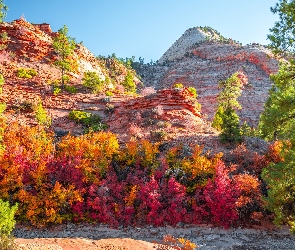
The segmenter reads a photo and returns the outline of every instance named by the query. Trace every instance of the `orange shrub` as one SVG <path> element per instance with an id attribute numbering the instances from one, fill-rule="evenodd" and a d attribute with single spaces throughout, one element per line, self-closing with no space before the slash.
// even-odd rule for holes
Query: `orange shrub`
<path id="1" fill-rule="evenodd" d="M 127 143 L 126 142 L 126 147 L 122 149 L 116 157 L 116 160 L 120 163 L 120 167 L 125 168 L 123 167 L 130 166 L 135 166 L 137 162 L 138 163 L 143 167 L 153 172 L 159 165 L 158 157 L 159 149 L 158 150 L 159 143 L 152 143 L 147 140 L 142 140 L 138 141 L 131 141 Z"/>
<path id="2" fill-rule="evenodd" d="M 119 148 L 119 144 L 116 135 L 112 133 L 108 132 L 100 132 L 96 133 L 91 133 L 76 137 L 69 135 L 65 136 L 57 145 L 58 150 L 57 155 L 60 157 L 67 157 L 72 158 L 79 155 L 82 159 L 79 168 L 83 169 L 85 176 L 86 180 L 93 181 L 98 175 L 102 176 L 105 174 L 114 154 L 118 152 Z"/>

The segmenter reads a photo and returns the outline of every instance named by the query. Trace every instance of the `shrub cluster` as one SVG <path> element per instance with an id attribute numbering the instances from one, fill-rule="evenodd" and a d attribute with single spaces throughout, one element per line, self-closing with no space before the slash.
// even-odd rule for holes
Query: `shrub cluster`
<path id="1" fill-rule="evenodd" d="M 0 155 L 0 198 L 13 204 L 18 203 L 17 219 L 39 226 L 68 221 L 88 221 L 107 224 L 115 226 L 122 225 L 175 225 L 180 222 L 187 223 L 213 223 L 220 226 L 229 227 L 237 224 L 244 217 L 261 211 L 261 207 L 253 208 L 249 214 L 244 212 L 254 201 L 251 197 L 255 194 L 260 193 L 260 182 L 256 176 L 241 172 L 235 173 L 222 162 L 221 155 L 210 156 L 204 153 L 202 148 L 198 146 L 190 148 L 180 146 L 169 149 L 166 153 L 160 152 L 158 143 L 153 144 L 146 140 L 129 142 L 124 146 L 120 147 L 116 136 L 109 132 L 90 133 L 77 137 L 67 135 L 58 142 L 54 142 L 53 136 L 41 127 L 27 127 L 13 123 L 8 126 L 3 125 L 3 134 L 2 138 L 3 150 Z M 74 117 L 78 120 L 89 119 L 87 115 L 76 112 Z"/>
<path id="2" fill-rule="evenodd" d="M 78 123 L 82 124 L 84 128 L 86 133 L 87 133 L 90 131 L 96 132 L 104 130 L 105 130 L 109 127 L 107 125 L 103 123 L 101 117 L 98 115 L 93 114 L 89 112 L 74 110 L 69 113 L 69 119 L 76 121 Z"/>
<path id="3" fill-rule="evenodd" d="M 96 93 L 100 93 L 103 89 L 104 85 L 104 81 L 102 81 L 96 72 L 85 72 L 84 74 L 84 78 L 82 79 L 83 83 L 83 87 L 84 86 L 90 89 L 91 89 L 92 92 L 98 94 Z"/>
<path id="4" fill-rule="evenodd" d="M 19 68 L 17 71 L 17 77 L 21 78 L 25 78 L 30 79 L 34 76 L 36 76 L 38 74 L 34 69 L 28 68 Z"/>

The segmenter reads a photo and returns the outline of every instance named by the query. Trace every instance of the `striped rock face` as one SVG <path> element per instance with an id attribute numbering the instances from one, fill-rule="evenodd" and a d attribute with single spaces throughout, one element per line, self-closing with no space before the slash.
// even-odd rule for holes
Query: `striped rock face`
<path id="1" fill-rule="evenodd" d="M 226 39 L 211 30 L 205 31 L 198 27 L 187 30 L 164 54 L 159 60 L 157 64 L 151 65 L 143 65 L 139 73 L 142 75 L 142 79 L 146 86 L 152 86 L 157 89 L 168 88 L 172 86 L 176 83 L 182 83 L 185 87 L 192 86 L 196 88 L 198 93 L 198 100 L 202 105 L 202 113 L 210 122 L 215 113 L 217 105 L 216 97 L 220 91 L 218 87 L 218 82 L 226 79 L 237 71 L 241 72 L 248 81 L 244 85 L 239 101 L 243 107 L 239 112 L 240 117 L 242 122 L 247 121 L 249 125 L 257 126 L 260 115 L 263 110 L 264 104 L 268 96 L 268 92 L 271 87 L 272 83 L 268 76 L 278 71 L 278 61 L 266 47 L 258 44 L 254 44 L 243 46 L 230 39 Z"/>

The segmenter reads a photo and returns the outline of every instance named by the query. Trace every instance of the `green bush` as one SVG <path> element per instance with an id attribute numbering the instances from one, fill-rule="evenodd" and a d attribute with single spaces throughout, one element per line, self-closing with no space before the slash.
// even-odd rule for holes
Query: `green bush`
<path id="1" fill-rule="evenodd" d="M 17 71 L 17 77 L 21 78 L 25 78 L 30 79 L 34 76 L 36 76 L 38 74 L 34 69 L 28 68 L 19 68 Z"/>
<path id="2" fill-rule="evenodd" d="M 37 105 L 36 112 L 35 116 L 39 124 L 43 125 L 47 127 L 49 127 L 51 124 L 51 119 L 52 118 L 48 117 L 46 110 L 43 107 L 41 103 L 40 103 Z"/>
<path id="3" fill-rule="evenodd" d="M 65 85 L 65 90 L 70 93 L 74 93 L 72 94 L 77 93 L 77 88 L 75 86 L 69 85 Z"/>
<path id="4" fill-rule="evenodd" d="M 16 104 L 15 103 L 12 107 L 13 110 L 25 113 L 31 113 L 35 111 L 36 109 L 36 107 L 33 102 L 27 101 L 23 101 L 23 102 Z"/>
<path id="5" fill-rule="evenodd" d="M 181 83 L 175 83 L 173 87 L 177 89 L 179 89 L 183 88 L 183 84 Z"/>
<path id="6" fill-rule="evenodd" d="M 6 103 L 0 103 L 0 114 L 2 114 L 5 110 L 7 106 Z"/>
<path id="7" fill-rule="evenodd" d="M 69 119 L 73 120 L 80 124 L 82 124 L 85 130 L 85 133 L 87 133 L 91 131 L 96 132 L 100 131 L 105 130 L 108 128 L 106 124 L 103 123 L 101 117 L 98 115 L 93 114 L 89 112 L 74 110 L 69 113 Z"/>
<path id="8" fill-rule="evenodd" d="M 4 78 L 2 74 L 0 74 L 0 95 L 2 92 L 2 88 L 4 84 L 5 83 Z"/>
<path id="9" fill-rule="evenodd" d="M 110 91 L 106 91 L 105 94 L 107 96 L 113 96 L 114 94 Z"/>
<path id="10" fill-rule="evenodd" d="M 92 90 L 93 93 L 99 93 L 103 90 L 104 84 L 104 83 L 99 77 L 96 72 L 85 72 L 84 74 L 84 78 L 82 79 L 83 83 L 83 87 L 84 86 Z"/>
<path id="11" fill-rule="evenodd" d="M 188 89 L 194 96 L 194 98 L 197 98 L 198 94 L 197 96 L 197 92 L 196 88 L 192 87 L 188 87 Z"/>
<path id="12" fill-rule="evenodd" d="M 8 39 L 8 33 L 6 32 L 2 32 L 4 33 L 0 33 L 0 39 L 2 42 L 6 42 Z"/>
<path id="13" fill-rule="evenodd" d="M 5 202 L 0 199 L 0 249 L 3 250 L 10 250 L 15 249 L 15 245 L 11 236 L 11 233 L 15 226 L 16 220 L 15 222 L 14 216 L 18 207 L 17 203 L 14 206 L 10 207 L 9 203 Z"/>
<path id="14" fill-rule="evenodd" d="M 61 91 L 62 91 L 60 87 L 55 87 L 57 86 L 53 87 L 53 95 L 59 95 L 57 94 L 61 93 Z"/>

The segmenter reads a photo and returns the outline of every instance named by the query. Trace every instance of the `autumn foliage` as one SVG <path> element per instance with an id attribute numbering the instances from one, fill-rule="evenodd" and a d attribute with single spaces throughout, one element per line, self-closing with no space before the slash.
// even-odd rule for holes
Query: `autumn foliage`
<path id="1" fill-rule="evenodd" d="M 83 221 L 105 223 L 115 226 L 124 225 L 175 225 L 180 222 L 185 223 L 212 223 L 216 225 L 227 227 L 236 225 L 242 221 L 242 217 L 261 212 L 261 184 L 256 171 L 260 172 L 262 167 L 272 161 L 279 160 L 275 145 L 268 154 L 253 160 L 257 167 L 253 166 L 251 174 L 247 174 L 241 170 L 244 159 L 236 155 L 236 165 L 241 171 L 234 171 L 234 167 L 225 165 L 220 154 L 210 156 L 198 145 L 192 145 L 189 150 L 183 146 L 173 147 L 164 152 L 160 151 L 158 143 L 152 143 L 146 140 L 129 142 L 125 145 L 120 146 L 116 136 L 109 132 L 90 133 L 77 137 L 70 135 L 64 136 L 59 142 L 55 141 L 53 135 L 40 126 L 32 127 L 24 126 L 14 123 L 6 125 L 4 119 L 1 124 L 2 130 L 2 149 L 0 155 L 0 198 L 13 204 L 18 203 L 17 220 L 26 221 L 35 226 L 41 226 L 69 221 Z"/>

